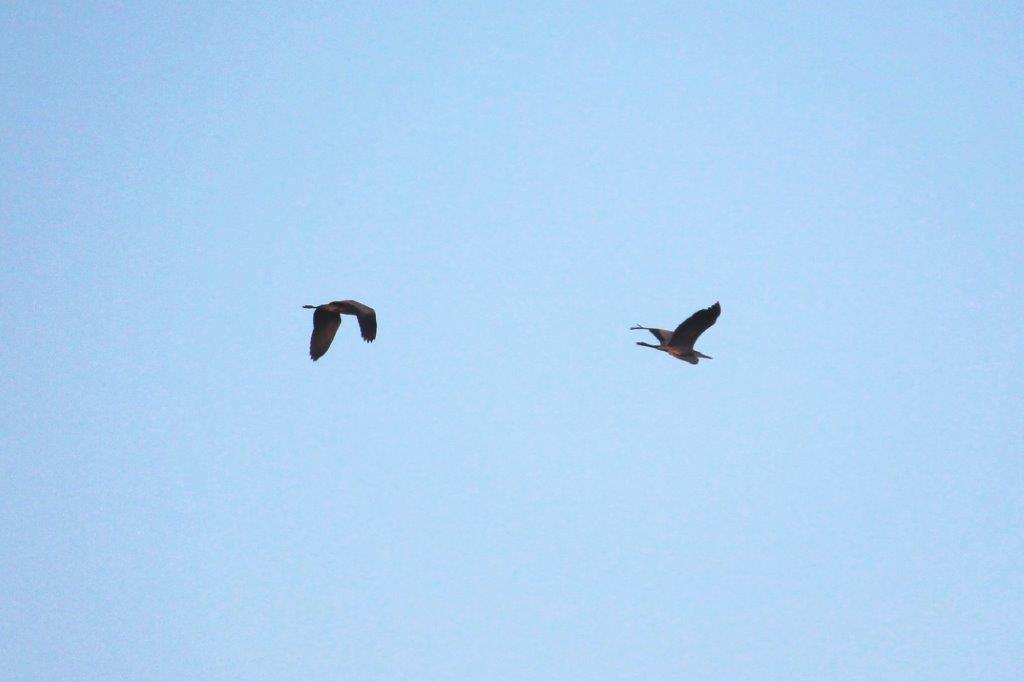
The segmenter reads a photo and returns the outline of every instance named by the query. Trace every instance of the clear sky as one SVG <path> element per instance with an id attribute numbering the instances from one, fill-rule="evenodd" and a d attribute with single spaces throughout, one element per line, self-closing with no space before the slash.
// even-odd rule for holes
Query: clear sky
<path id="1" fill-rule="evenodd" d="M 1024 87 L 1024 13 L 1019 2 L 771 3 L 130 3 L 21 3 L 0 8 L 0 387 L 0 669 L 16 680 L 1020 680 L 1024 666 Z M 375 306 L 381 330 L 374 345 L 361 343 L 351 317 L 319 363 L 307 358 L 311 312 L 300 307 L 346 297 Z M 715 358 L 693 367 L 637 345 L 636 323 L 667 328 L 718 300 L 724 312 L 696 347 Z"/>

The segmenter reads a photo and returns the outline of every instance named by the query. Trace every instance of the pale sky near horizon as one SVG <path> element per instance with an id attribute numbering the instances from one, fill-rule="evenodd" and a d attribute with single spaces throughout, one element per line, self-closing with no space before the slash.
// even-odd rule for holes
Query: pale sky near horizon
<path id="1" fill-rule="evenodd" d="M 21 3 L 0 8 L 0 387 L 0 668 L 13 680 L 1020 680 L 1024 665 L 1024 332 L 1024 186 L 1024 11 L 1019 3 L 542 3 L 518 8 L 496 3 L 269 3 Z M 694 367 L 637 345 L 636 323 L 667 328 L 718 300 L 724 312 L 696 347 L 714 358 Z M 365 345 L 348 318 L 326 357 L 309 362 L 310 305 L 349 297 L 377 308 L 379 339 Z"/>

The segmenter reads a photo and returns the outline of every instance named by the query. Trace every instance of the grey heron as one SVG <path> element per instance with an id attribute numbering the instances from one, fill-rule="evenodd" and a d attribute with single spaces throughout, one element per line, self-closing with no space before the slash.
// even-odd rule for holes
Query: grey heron
<path id="1" fill-rule="evenodd" d="M 304 304 L 303 308 L 314 309 L 313 330 L 310 340 L 310 358 L 315 361 L 324 355 L 329 348 L 341 323 L 341 314 L 355 315 L 358 321 L 362 338 L 366 342 L 371 342 L 375 339 L 377 331 L 376 315 L 374 309 L 353 300 L 342 300 L 316 306 Z"/>
<path id="2" fill-rule="evenodd" d="M 637 341 L 637 345 L 656 349 L 665 352 L 674 357 L 694 365 L 698 364 L 700 358 L 713 359 L 693 348 L 698 337 L 715 323 L 721 312 L 720 302 L 716 302 L 714 305 L 696 312 L 679 325 L 674 331 L 646 327 L 638 325 L 630 328 L 634 330 L 641 329 L 650 331 L 659 341 L 658 345 Z"/>

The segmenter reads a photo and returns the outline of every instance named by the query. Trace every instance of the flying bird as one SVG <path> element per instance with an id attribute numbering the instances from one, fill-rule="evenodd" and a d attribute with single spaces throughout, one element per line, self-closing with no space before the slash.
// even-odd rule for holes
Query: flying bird
<path id="1" fill-rule="evenodd" d="M 636 342 L 639 345 L 663 351 L 676 358 L 694 365 L 698 364 L 700 358 L 713 359 L 692 348 L 699 336 L 715 323 L 721 312 L 720 304 L 716 302 L 713 306 L 697 311 L 678 326 L 673 333 L 664 329 L 651 328 L 638 325 L 630 328 L 633 330 L 642 329 L 650 331 L 659 341 L 658 345 L 641 342 Z"/>
<path id="2" fill-rule="evenodd" d="M 371 342 L 375 339 L 377 331 L 376 315 L 374 309 L 353 300 L 342 300 L 316 306 L 304 304 L 303 308 L 314 309 L 313 330 L 310 340 L 310 358 L 315 361 L 324 355 L 329 348 L 341 323 L 341 314 L 355 315 L 358 321 L 362 338 L 366 342 Z"/>

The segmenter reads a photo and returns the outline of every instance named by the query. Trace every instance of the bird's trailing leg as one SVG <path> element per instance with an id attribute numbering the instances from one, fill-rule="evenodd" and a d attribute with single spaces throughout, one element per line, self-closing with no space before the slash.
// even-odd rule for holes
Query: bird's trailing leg
<path id="1" fill-rule="evenodd" d="M 655 349 L 661 350 L 661 347 L 653 344 L 651 344 L 644 342 L 636 342 L 636 345 L 638 345 L 647 347 Z"/>

